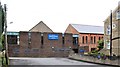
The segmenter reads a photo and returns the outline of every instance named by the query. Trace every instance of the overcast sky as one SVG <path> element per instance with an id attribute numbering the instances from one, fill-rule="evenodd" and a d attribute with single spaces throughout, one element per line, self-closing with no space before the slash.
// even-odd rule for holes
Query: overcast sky
<path id="1" fill-rule="evenodd" d="M 110 10 L 114 10 L 118 5 L 119 0 L 1 0 L 2 4 L 6 3 L 7 5 L 7 17 L 8 27 L 8 31 L 27 31 L 33 27 L 34 26 L 41 21 L 42 21 L 47 25 L 55 32 L 64 32 L 69 24 L 83 24 L 92 25 L 103 26 L 104 24 L 103 20 L 104 21 L 107 18 L 110 13 Z M 10 22 L 13 22 L 11 25 Z"/>

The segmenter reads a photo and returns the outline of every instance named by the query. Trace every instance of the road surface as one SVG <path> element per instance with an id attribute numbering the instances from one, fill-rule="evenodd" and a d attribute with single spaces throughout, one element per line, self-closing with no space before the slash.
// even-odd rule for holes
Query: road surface
<path id="1" fill-rule="evenodd" d="M 83 62 L 78 61 L 69 59 L 67 58 L 31 58 L 17 57 L 11 57 L 9 58 L 10 60 L 10 64 L 9 65 L 75 65 L 79 67 L 78 65 L 87 65 L 92 67 L 95 66 L 100 67 L 96 65 L 98 64 L 95 64 Z M 71 66 L 69 66 L 69 67 L 70 67 Z"/>

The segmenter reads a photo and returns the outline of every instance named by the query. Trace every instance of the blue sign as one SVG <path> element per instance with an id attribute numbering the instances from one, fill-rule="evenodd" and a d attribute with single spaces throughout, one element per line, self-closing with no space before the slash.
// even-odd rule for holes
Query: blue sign
<path id="1" fill-rule="evenodd" d="M 84 50 L 82 49 L 80 49 L 80 52 L 84 52 Z"/>
<path id="2" fill-rule="evenodd" d="M 51 40 L 58 40 L 59 37 L 58 34 L 48 34 L 48 39 Z"/>

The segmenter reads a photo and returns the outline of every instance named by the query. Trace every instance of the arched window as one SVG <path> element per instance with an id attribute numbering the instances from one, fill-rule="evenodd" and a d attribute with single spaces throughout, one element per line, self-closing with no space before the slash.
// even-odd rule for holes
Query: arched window
<path id="1" fill-rule="evenodd" d="M 88 42 L 88 37 L 86 35 L 86 45 Z"/>
<path id="2" fill-rule="evenodd" d="M 92 45 L 93 43 L 93 37 L 91 35 L 91 40 L 90 41 Z"/>
<path id="3" fill-rule="evenodd" d="M 94 45 L 96 42 L 96 37 L 94 35 Z"/>
<path id="4" fill-rule="evenodd" d="M 82 44 L 84 44 L 84 35 L 82 38 Z"/>
<path id="5" fill-rule="evenodd" d="M 100 41 L 100 36 L 99 39 Z"/>

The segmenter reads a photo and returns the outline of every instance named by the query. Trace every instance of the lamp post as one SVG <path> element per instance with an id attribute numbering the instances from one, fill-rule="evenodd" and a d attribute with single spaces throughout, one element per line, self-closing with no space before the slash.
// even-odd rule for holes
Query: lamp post
<path id="1" fill-rule="evenodd" d="M 4 11 L 5 15 L 4 16 L 5 20 L 4 18 L 5 26 L 5 45 L 6 48 L 5 51 L 6 49 L 5 53 L 6 63 L 8 66 L 8 49 L 7 36 L 7 18 L 6 20 L 7 16 L 7 12 L 5 11 L 7 11 L 6 6 L 6 4 L 4 4 Z"/>

